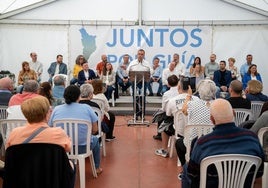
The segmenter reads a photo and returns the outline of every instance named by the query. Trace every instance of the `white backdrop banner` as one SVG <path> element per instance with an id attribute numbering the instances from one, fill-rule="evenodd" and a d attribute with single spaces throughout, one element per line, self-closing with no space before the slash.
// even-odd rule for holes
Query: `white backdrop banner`
<path id="1" fill-rule="evenodd" d="M 239 67 L 244 63 L 247 54 L 253 54 L 253 63 L 258 64 L 258 70 L 263 78 L 264 88 L 264 93 L 268 95 L 268 90 L 267 86 L 268 80 L 266 57 L 268 46 L 268 26 L 187 26 L 183 27 L 167 26 L 158 26 L 152 27 L 146 26 L 142 27 L 134 26 L 86 26 L 72 25 L 68 26 L 64 25 L 35 25 L 13 24 L 1 24 L 0 31 L 0 70 L 8 70 L 15 74 L 17 79 L 18 74 L 21 69 L 21 62 L 30 60 L 29 53 L 35 51 L 38 55 L 38 60 L 42 62 L 44 66 L 42 81 L 48 81 L 48 75 L 47 70 L 51 62 L 55 62 L 57 54 L 63 54 L 63 60 L 68 66 L 70 76 L 74 65 L 76 57 L 81 54 L 87 58 L 92 69 L 96 69 L 96 65 L 100 60 L 102 54 L 106 54 L 113 65 L 115 69 L 121 60 L 124 54 L 129 54 L 132 60 L 136 57 L 138 49 L 143 48 L 146 52 L 145 58 L 151 63 L 154 57 L 159 57 L 163 68 L 171 61 L 174 53 L 180 54 L 180 61 L 185 64 L 187 69 L 192 65 L 193 59 L 197 56 L 201 57 L 203 65 L 209 62 L 209 55 L 214 52 L 217 56 L 217 63 L 221 60 L 227 61 L 228 57 L 233 57 L 237 60 L 235 66 Z"/>
<path id="2" fill-rule="evenodd" d="M 168 63 L 172 61 L 172 57 L 174 53 L 179 53 L 181 62 L 184 63 L 188 69 L 193 62 L 195 56 L 200 56 L 200 54 L 206 54 L 211 48 L 211 38 L 212 32 L 211 27 L 135 27 L 84 27 L 72 26 L 70 29 L 70 39 L 71 43 L 70 50 L 75 55 L 82 53 L 88 60 L 92 68 L 95 68 L 96 63 L 98 63 L 102 54 L 106 54 L 109 60 L 116 68 L 119 61 L 120 63 L 124 54 L 129 54 L 131 60 L 136 58 L 137 49 L 143 48 L 146 52 L 145 58 L 151 63 L 154 57 L 158 57 L 163 67 L 166 67 Z"/>

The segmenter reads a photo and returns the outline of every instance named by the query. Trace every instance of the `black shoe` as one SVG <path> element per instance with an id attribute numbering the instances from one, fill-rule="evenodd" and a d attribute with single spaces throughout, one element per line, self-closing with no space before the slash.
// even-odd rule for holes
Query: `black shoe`
<path id="1" fill-rule="evenodd" d="M 153 95 L 155 94 L 151 93 L 147 96 L 155 96 Z"/>
<path id="2" fill-rule="evenodd" d="M 162 96 L 162 94 L 161 93 L 157 93 L 157 96 Z"/>
<path id="3" fill-rule="evenodd" d="M 161 135 L 155 135 L 152 137 L 156 140 L 162 140 L 162 139 Z"/>

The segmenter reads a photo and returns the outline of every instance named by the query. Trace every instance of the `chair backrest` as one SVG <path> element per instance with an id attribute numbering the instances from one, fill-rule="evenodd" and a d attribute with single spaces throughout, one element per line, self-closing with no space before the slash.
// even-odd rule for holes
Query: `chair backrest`
<path id="1" fill-rule="evenodd" d="M 27 122 L 27 120 L 17 119 L 3 119 L 5 120 L 0 120 L 0 130 L 2 135 L 3 141 L 4 146 L 6 144 L 6 140 L 8 137 L 10 133 L 13 129 L 17 127 L 24 126 Z"/>
<path id="2" fill-rule="evenodd" d="M 26 187 L 30 188 L 39 187 L 62 188 L 64 187 L 71 188 L 73 183 L 74 174 L 71 166 L 70 165 L 69 160 L 63 147 L 55 144 L 39 143 L 31 143 L 27 144 L 23 144 L 15 145 L 8 147 L 6 151 L 5 164 L 5 176 L 3 184 L 3 188 L 16 187 Z"/>
<path id="3" fill-rule="evenodd" d="M 265 162 L 268 162 L 268 127 L 265 127 L 261 128 L 258 132 L 258 136 L 260 143 L 263 148 L 265 155 Z"/>
<path id="4" fill-rule="evenodd" d="M 197 137 L 200 138 L 200 137 L 209 133 L 213 131 L 214 125 L 207 125 L 202 124 L 198 125 L 186 125 L 186 127 L 184 129 L 184 142 L 186 149 L 186 161 L 189 161 L 190 157 L 191 145 L 193 139 Z"/>
<path id="5" fill-rule="evenodd" d="M 262 161 L 262 159 L 256 156 L 237 154 L 227 154 L 223 155 L 219 155 L 211 156 L 205 158 L 201 161 L 200 170 L 200 188 L 206 188 L 207 178 L 207 168 L 212 164 L 214 164 L 216 168 L 218 175 L 218 188 L 244 188 L 244 185 L 248 174 L 253 165 L 254 166 L 255 166 L 254 172 L 251 183 L 251 187 L 253 188 L 255 178 Z"/>
<path id="6" fill-rule="evenodd" d="M 100 109 L 99 109 L 96 107 L 91 106 L 91 107 L 94 111 L 98 117 L 98 134 L 100 138 L 102 136 L 102 132 L 101 129 L 102 131 L 101 123 L 103 118 L 103 114 Z"/>
<path id="7" fill-rule="evenodd" d="M 249 120 L 252 116 L 251 111 L 250 109 L 238 108 L 234 108 L 235 113 L 234 122 L 235 120 L 235 125 L 238 126 L 242 123 L 246 121 L 247 120 Z"/>
<path id="8" fill-rule="evenodd" d="M 8 106 L 2 106 L 1 104 L 0 109 L 0 121 L 2 119 L 6 119 L 8 114 L 7 111 Z"/>
<path id="9" fill-rule="evenodd" d="M 259 117 L 262 107 L 264 103 L 263 101 L 251 101 L 251 106 L 252 118 L 250 119 L 255 120 L 257 120 L 258 116 Z"/>
<path id="10" fill-rule="evenodd" d="M 69 152 L 68 153 L 69 158 L 73 159 L 77 159 L 79 154 L 79 142 L 82 138 L 84 143 L 84 141 L 86 141 L 85 143 L 86 151 L 85 155 L 87 155 L 89 156 L 91 151 L 90 148 L 90 140 L 92 132 L 92 124 L 90 121 L 74 119 L 59 119 L 61 120 L 57 120 L 53 121 L 53 126 L 55 127 L 59 127 L 59 126 L 63 128 L 67 135 L 71 138 L 72 144 L 75 147 L 71 147 L 71 151 Z M 83 135 L 81 135 L 82 132 Z"/>

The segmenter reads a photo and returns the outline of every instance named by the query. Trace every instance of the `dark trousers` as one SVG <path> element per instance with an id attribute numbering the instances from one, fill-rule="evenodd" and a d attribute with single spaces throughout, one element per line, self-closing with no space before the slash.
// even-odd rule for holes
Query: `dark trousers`
<path id="1" fill-rule="evenodd" d="M 182 166 L 186 163 L 186 160 L 185 156 L 186 152 L 186 148 L 183 142 L 183 137 L 178 139 L 177 138 L 175 145 L 175 149 L 176 147 L 177 154 Z"/>
<path id="2" fill-rule="evenodd" d="M 106 134 L 106 139 L 111 139 L 113 138 L 113 134 L 115 121 L 115 116 L 112 112 L 108 111 L 109 117 L 110 115 L 110 120 L 107 119 L 105 115 L 105 117 L 104 120 L 106 124 L 107 124 L 109 128 L 109 132 L 107 133 Z"/>

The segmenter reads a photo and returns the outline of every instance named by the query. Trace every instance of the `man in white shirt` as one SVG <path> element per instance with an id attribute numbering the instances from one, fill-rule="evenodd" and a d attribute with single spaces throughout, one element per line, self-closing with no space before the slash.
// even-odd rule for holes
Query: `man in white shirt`
<path id="1" fill-rule="evenodd" d="M 29 61 L 30 69 L 34 70 L 36 72 L 38 84 L 39 83 L 41 82 L 41 77 L 43 70 L 43 64 L 37 60 L 37 54 L 34 52 L 32 52 L 30 53 L 31 61 Z"/>
<path id="2" fill-rule="evenodd" d="M 179 95 L 178 95 L 174 97 L 169 100 L 166 106 L 166 115 L 175 117 L 176 113 L 177 113 L 182 110 L 183 105 L 186 98 L 188 94 L 188 86 L 184 88 L 183 85 L 185 85 L 183 82 L 183 78 L 180 79 L 178 86 Z M 163 157 L 167 157 L 168 155 L 168 144 L 169 136 L 171 136 L 175 134 L 175 132 L 179 134 L 181 136 L 183 136 L 184 128 L 184 124 L 185 122 L 181 117 L 180 120 L 178 119 L 174 120 L 174 124 L 175 124 L 175 120 L 176 121 L 181 121 L 180 126 L 175 128 L 180 130 L 174 130 L 174 125 L 172 125 L 171 125 L 161 133 L 162 139 L 162 148 L 156 150 L 155 153 L 155 154 Z M 193 96 L 192 95 L 191 100 L 196 101 L 194 100 L 199 100 L 199 98 L 195 96 Z"/>
<path id="3" fill-rule="evenodd" d="M 184 76 L 185 74 L 185 70 L 186 72 L 184 64 L 179 61 L 179 54 L 175 53 L 173 56 L 173 62 L 175 62 L 175 69 L 177 73 L 178 78 L 180 76 Z"/>
<path id="4" fill-rule="evenodd" d="M 164 69 L 162 73 L 162 81 L 163 85 L 162 89 L 162 93 L 164 93 L 168 90 L 171 88 L 168 86 L 168 80 L 167 82 L 168 77 L 172 75 L 176 75 L 178 78 L 178 72 L 175 70 L 176 64 L 174 61 L 170 63 L 167 68 Z"/>
<path id="5" fill-rule="evenodd" d="M 168 85 L 170 88 L 171 89 L 166 92 L 165 92 L 162 98 L 162 110 L 165 111 L 166 111 L 166 107 L 168 102 L 169 102 L 169 99 L 173 99 L 172 98 L 179 95 L 178 86 L 179 79 L 178 78 L 176 75 L 172 75 L 168 77 L 167 82 L 168 80 Z M 159 134 L 153 136 L 154 139 L 158 140 L 162 140 L 161 133 L 157 133 Z M 158 128 L 162 122 L 159 121 L 158 124 Z"/>
<path id="6" fill-rule="evenodd" d="M 144 82 L 144 88 L 142 88 L 143 84 L 142 83 L 142 79 L 137 78 L 137 81 L 136 88 L 138 91 L 140 96 L 137 96 L 136 99 L 136 118 L 137 120 L 139 116 L 141 118 L 139 119 L 144 119 L 145 111 L 146 89 L 147 91 L 148 83 L 146 82 Z M 133 60 L 129 65 L 127 69 L 127 73 L 129 74 L 129 71 L 137 71 L 141 72 L 146 71 L 150 71 L 151 76 L 154 72 L 153 69 L 148 61 L 144 60 L 145 52 L 143 49 L 139 49 L 137 55 L 137 59 Z M 134 83 L 132 83 L 132 91 L 134 92 Z M 142 111 L 142 104 L 144 108 L 143 109 Z M 143 101 L 143 105 L 142 102 L 142 100 Z M 134 98 L 134 93 L 133 95 Z M 143 100 L 142 99 L 143 97 Z"/>

